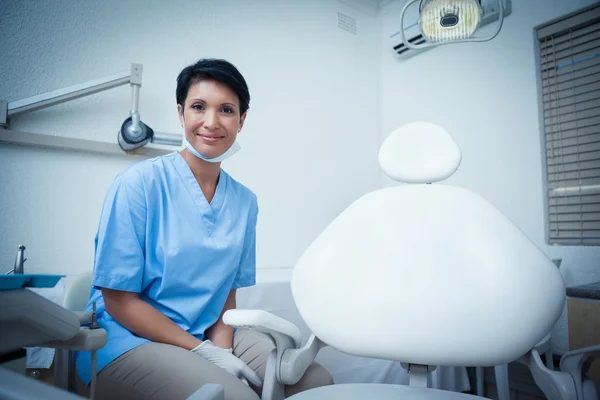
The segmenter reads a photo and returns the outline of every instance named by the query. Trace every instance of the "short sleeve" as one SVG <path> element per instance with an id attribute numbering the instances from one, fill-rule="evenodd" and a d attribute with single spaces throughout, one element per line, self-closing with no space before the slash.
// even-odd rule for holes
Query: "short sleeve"
<path id="1" fill-rule="evenodd" d="M 103 206 L 95 242 L 94 272 L 91 285 L 96 288 L 106 288 L 131 292 L 141 292 L 145 262 L 144 251 L 146 215 L 146 204 L 141 178 L 136 174 L 131 174 L 138 178 L 127 177 L 122 174 L 114 180 L 107 193 Z"/>
<path id="2" fill-rule="evenodd" d="M 256 197 L 254 197 L 253 202 L 248 219 L 247 224 L 243 248 L 241 256 L 240 263 L 232 288 L 235 289 L 254 285 L 256 282 L 256 230 L 258 211 L 258 207 Z"/>

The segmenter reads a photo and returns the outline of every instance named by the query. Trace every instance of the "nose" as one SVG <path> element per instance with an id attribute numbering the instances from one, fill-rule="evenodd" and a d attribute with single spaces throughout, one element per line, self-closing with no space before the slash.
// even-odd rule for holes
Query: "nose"
<path id="1" fill-rule="evenodd" d="M 219 121 L 218 112 L 213 110 L 207 110 L 205 113 L 203 124 L 204 128 L 211 130 L 216 129 L 219 127 Z"/>

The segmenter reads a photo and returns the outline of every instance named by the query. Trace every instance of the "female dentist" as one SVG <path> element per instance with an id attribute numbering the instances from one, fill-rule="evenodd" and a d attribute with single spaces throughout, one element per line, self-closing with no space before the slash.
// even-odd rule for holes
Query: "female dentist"
<path id="1" fill-rule="evenodd" d="M 92 288 L 87 310 L 96 302 L 98 322 L 108 333 L 108 343 L 97 352 L 98 369 L 96 399 L 185 399 L 206 383 L 217 383 L 223 385 L 226 399 L 257 399 L 260 394 L 268 354 L 274 346 L 265 334 L 245 329 L 235 330 L 222 322 L 223 312 L 236 307 L 236 289 L 255 284 L 255 248 L 258 207 L 256 195 L 222 170 L 219 163 L 239 150 L 236 139 L 243 126 L 249 106 L 250 95 L 244 78 L 234 66 L 225 60 L 203 59 L 182 70 L 177 79 L 176 97 L 180 122 L 184 130 L 184 150 L 134 164 L 115 178 L 106 195 L 96 238 Z M 314 387 L 332 384 L 331 375 L 315 362 L 297 384 L 286 388 L 286 396 Z M 89 393 L 91 362 L 90 353 L 76 353 L 76 388 L 81 395 Z"/>

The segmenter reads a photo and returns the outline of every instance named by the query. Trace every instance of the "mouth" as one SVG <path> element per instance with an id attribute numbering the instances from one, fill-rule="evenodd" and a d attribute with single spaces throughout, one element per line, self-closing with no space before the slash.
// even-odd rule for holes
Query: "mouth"
<path id="1" fill-rule="evenodd" d="M 205 142 L 208 143 L 214 143 L 224 138 L 224 136 L 213 135 L 203 134 L 195 134 L 198 136 Z"/>

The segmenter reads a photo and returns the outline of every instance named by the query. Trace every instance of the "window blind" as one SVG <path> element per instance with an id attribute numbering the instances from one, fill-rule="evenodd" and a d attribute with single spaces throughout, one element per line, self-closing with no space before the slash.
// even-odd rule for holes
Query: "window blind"
<path id="1" fill-rule="evenodd" d="M 600 4 L 592 6 L 543 26 L 537 29 L 539 49 L 541 119 L 543 127 L 543 142 L 545 146 L 545 168 L 548 241 L 552 244 L 581 245 L 600 245 Z"/>

